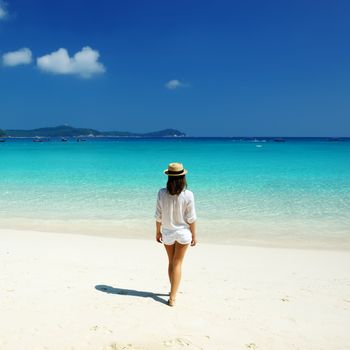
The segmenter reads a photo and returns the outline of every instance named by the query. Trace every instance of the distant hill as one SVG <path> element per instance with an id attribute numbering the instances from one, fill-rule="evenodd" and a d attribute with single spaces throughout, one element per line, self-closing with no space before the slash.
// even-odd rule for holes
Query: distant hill
<path id="1" fill-rule="evenodd" d="M 29 130 L 16 130 L 10 129 L 2 131 L 0 128 L 0 137 L 2 132 L 5 134 L 2 136 L 15 137 L 33 137 L 37 136 L 46 137 L 62 137 L 93 136 L 97 137 L 106 136 L 133 137 L 169 137 L 186 136 L 186 134 L 178 130 L 174 129 L 168 129 L 147 133 L 138 133 L 119 131 L 101 131 L 93 129 L 87 128 L 76 128 L 71 126 L 65 125 L 59 126 L 33 129 Z"/>
<path id="2" fill-rule="evenodd" d="M 186 136 L 186 134 L 179 131 L 175 129 L 166 129 L 158 131 L 142 134 L 142 136 L 149 137 L 156 137 L 173 136 Z"/>

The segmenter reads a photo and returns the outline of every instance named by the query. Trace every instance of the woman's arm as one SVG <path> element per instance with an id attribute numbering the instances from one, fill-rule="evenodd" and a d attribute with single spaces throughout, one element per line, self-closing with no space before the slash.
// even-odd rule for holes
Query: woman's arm
<path id="1" fill-rule="evenodd" d="M 192 236 L 191 246 L 195 246 L 197 242 L 196 237 L 196 222 L 197 218 L 196 213 L 194 199 L 193 193 L 190 190 L 188 193 L 188 199 L 186 211 L 186 220 L 189 226 Z"/>
<path id="2" fill-rule="evenodd" d="M 189 224 L 189 227 L 192 234 L 192 237 L 191 246 L 195 246 L 197 242 L 196 237 L 196 223 L 194 220 L 194 222 Z"/>
<path id="3" fill-rule="evenodd" d="M 156 221 L 156 238 L 157 242 L 162 243 L 161 227 L 161 223 L 162 222 Z"/>
<path id="4" fill-rule="evenodd" d="M 154 216 L 156 220 L 156 238 L 157 242 L 162 243 L 161 229 L 162 213 L 162 209 L 160 197 L 161 190 L 159 190 L 157 196 L 156 211 Z"/>

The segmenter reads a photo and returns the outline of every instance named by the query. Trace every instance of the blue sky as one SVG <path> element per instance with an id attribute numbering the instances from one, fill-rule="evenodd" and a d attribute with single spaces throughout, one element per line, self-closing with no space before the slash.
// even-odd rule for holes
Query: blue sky
<path id="1" fill-rule="evenodd" d="M 67 124 L 78 127 L 91 127 L 101 130 L 116 130 L 145 132 L 174 127 L 194 136 L 350 136 L 350 1 L 301 0 L 291 1 L 216 1 L 198 0 L 156 1 L 115 0 L 105 1 L 8 0 L 0 2 L 0 129 L 31 128 Z"/>

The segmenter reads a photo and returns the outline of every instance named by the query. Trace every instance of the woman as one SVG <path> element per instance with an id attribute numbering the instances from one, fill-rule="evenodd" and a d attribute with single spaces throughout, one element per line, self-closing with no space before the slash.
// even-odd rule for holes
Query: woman
<path id="1" fill-rule="evenodd" d="M 187 189 L 187 184 L 185 175 L 187 171 L 181 163 L 170 163 L 168 167 L 164 172 L 168 176 L 167 187 L 160 189 L 158 193 L 155 217 L 156 219 L 156 240 L 164 245 L 169 259 L 168 272 L 171 288 L 168 303 L 169 306 L 174 306 L 177 292 L 181 278 L 181 266 L 186 251 L 189 245 L 196 246 L 196 216 L 193 193 Z"/>

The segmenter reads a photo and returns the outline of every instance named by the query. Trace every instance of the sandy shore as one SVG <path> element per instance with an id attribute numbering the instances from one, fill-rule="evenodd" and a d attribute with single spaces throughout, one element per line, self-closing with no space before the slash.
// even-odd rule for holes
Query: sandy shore
<path id="1" fill-rule="evenodd" d="M 350 348 L 350 252 L 203 244 L 190 248 L 184 262 L 182 283 L 175 308 L 168 307 L 165 303 L 168 291 L 167 260 L 164 248 L 153 240 L 134 240 L 92 236 L 25 231 L 0 230 L 1 243 L 0 250 L 0 350 L 79 349 L 85 350 L 140 349 L 267 349 L 344 350 Z"/>

